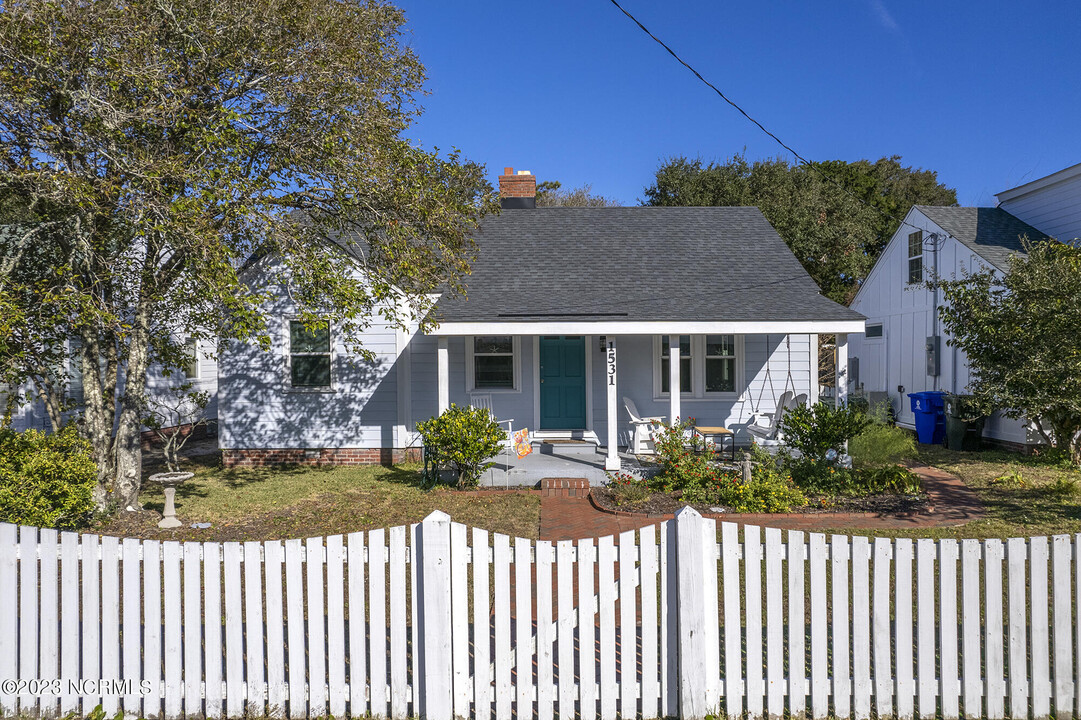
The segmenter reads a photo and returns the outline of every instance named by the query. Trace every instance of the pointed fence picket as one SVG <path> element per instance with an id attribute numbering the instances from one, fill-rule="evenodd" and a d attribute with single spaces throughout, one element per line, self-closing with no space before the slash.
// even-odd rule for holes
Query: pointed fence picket
<path id="1" fill-rule="evenodd" d="M 99 704 L 108 712 L 168 718 L 266 715 L 358 717 L 594 718 L 808 715 L 812 717 L 1066 718 L 1074 716 L 1081 698 L 1080 536 L 982 541 L 873 539 L 714 524 L 687 509 L 671 522 L 593 540 L 542 542 L 467 529 L 440 513 L 413 527 L 281 542 L 189 543 L 124 540 L 0 524 L 0 715 L 88 712 Z"/>

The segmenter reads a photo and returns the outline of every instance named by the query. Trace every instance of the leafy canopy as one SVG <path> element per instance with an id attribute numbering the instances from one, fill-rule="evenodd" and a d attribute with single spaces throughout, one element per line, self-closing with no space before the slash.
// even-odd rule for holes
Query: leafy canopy
<path id="1" fill-rule="evenodd" d="M 268 267 L 273 282 L 287 286 L 305 320 L 332 315 L 338 331 L 355 349 L 375 310 L 394 323 L 427 318 L 429 292 L 460 289 L 474 251 L 469 237 L 481 215 L 496 206 L 481 166 L 417 146 L 401 136 L 421 111 L 414 101 L 423 90 L 424 69 L 402 36 L 404 17 L 400 9 L 380 0 L 99 0 L 16 0 L 0 4 L 0 206 L 16 224 L 0 235 L 0 365 L 8 382 L 33 381 L 57 426 L 67 409 L 63 349 L 67 337 L 80 339 L 85 425 L 99 466 L 114 465 L 117 482 L 137 485 L 138 432 L 147 370 L 153 363 L 181 367 L 185 339 L 258 339 L 268 346 L 266 290 L 248 286 L 242 269 L 249 257 L 277 257 Z M 365 281 L 358 280 L 342 246 L 364 266 Z"/>
<path id="2" fill-rule="evenodd" d="M 657 171 L 654 184 L 646 188 L 644 204 L 658 206 L 757 206 L 828 297 L 843 304 L 849 302 L 899 224 L 899 220 L 914 204 L 957 205 L 956 192 L 938 183 L 936 173 L 902 166 L 900 156 L 853 162 L 829 161 L 812 168 L 777 159 L 749 162 L 740 154 L 723 163 L 710 163 L 678 157 L 667 160 Z"/>
<path id="3" fill-rule="evenodd" d="M 567 190 L 562 188 L 562 183 L 558 181 L 545 181 L 537 184 L 536 201 L 536 207 L 619 207 L 619 201 L 592 193 L 592 185 L 586 184 L 576 188 Z"/>
<path id="4" fill-rule="evenodd" d="M 961 279 L 939 282 L 945 302 L 938 311 L 951 338 L 948 342 L 966 353 L 971 373 L 969 389 L 985 411 L 1000 409 L 1009 417 L 1033 419 L 1040 433 L 1056 448 L 1068 451 L 1074 464 L 1081 464 L 1081 249 L 1052 240 L 1025 244 L 1026 254 L 1012 255 L 1005 274 L 990 268 L 965 274 Z"/>

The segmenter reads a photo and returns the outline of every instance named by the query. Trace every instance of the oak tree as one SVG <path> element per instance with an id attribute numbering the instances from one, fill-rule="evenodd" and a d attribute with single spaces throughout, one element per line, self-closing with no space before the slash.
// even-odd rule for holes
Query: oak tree
<path id="1" fill-rule="evenodd" d="M 814 167 L 791 165 L 782 158 L 749 162 L 741 154 L 725 162 L 705 164 L 682 157 L 671 158 L 657 170 L 654 183 L 646 188 L 644 204 L 659 206 L 757 206 L 818 284 L 825 296 L 842 303 L 848 303 L 912 204 L 956 205 L 956 192 L 939 184 L 935 172 L 903 167 L 898 156 L 869 161 L 819 163 Z"/>

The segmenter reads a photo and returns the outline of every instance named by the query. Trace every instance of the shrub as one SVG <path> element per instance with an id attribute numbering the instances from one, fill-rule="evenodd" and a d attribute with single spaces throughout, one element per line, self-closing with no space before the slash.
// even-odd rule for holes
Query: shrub
<path id="1" fill-rule="evenodd" d="M 452 467 L 458 472 L 458 487 L 476 486 L 482 473 L 494 465 L 489 459 L 498 454 L 508 436 L 486 409 L 472 408 L 461 408 L 453 404 L 442 415 L 417 423 L 417 431 L 421 434 L 426 452 L 437 472 L 442 469 Z"/>
<path id="2" fill-rule="evenodd" d="M 53 528 L 73 529 L 85 525 L 94 507 L 93 494 L 97 480 L 97 469 L 91 458 L 90 443 L 80 435 L 72 424 L 53 434 L 32 430 L 21 433 L 5 428 L 0 430 L 0 520 L 13 523 Z"/>
<path id="3" fill-rule="evenodd" d="M 855 473 L 828 461 L 805 456 L 795 459 L 790 457 L 785 459 L 784 464 L 785 469 L 789 472 L 796 486 L 805 492 L 818 495 L 823 494 L 852 494 L 858 490 L 854 482 Z"/>
<path id="4" fill-rule="evenodd" d="M 897 493 L 908 494 L 920 492 L 920 478 L 900 465 L 884 465 L 872 468 L 850 469 L 835 466 L 827 462 L 807 458 L 787 459 L 785 466 L 789 470 L 796 485 L 807 493 L 818 495 L 840 495 L 857 496 L 887 493 Z"/>
<path id="5" fill-rule="evenodd" d="M 635 506 L 646 502 L 652 494 L 652 490 L 647 480 L 625 473 L 607 473 L 609 478 L 608 487 L 612 494 L 615 504 L 619 506 Z"/>
<path id="6" fill-rule="evenodd" d="M 860 481 L 868 493 L 887 493 L 914 494 L 919 492 L 921 488 L 919 476 L 899 465 L 886 465 L 878 468 L 860 470 L 857 474 Z"/>
<path id="7" fill-rule="evenodd" d="M 730 473 L 719 473 L 708 483 L 684 490 L 682 498 L 685 502 L 722 505 L 735 512 L 756 513 L 771 513 L 784 512 L 806 504 L 806 499 L 800 489 L 794 486 L 790 477 L 776 470 L 771 456 L 768 463 L 759 463 L 753 469 L 750 483 L 742 484 L 738 475 Z"/>
<path id="8" fill-rule="evenodd" d="M 835 407 L 824 402 L 819 402 L 812 406 L 799 406 L 786 412 L 781 422 L 781 426 L 786 444 L 799 450 L 805 458 L 824 459 L 831 449 L 839 455 L 843 452 L 845 443 L 863 431 L 872 421 L 866 414 L 850 406 Z"/>
<path id="9" fill-rule="evenodd" d="M 681 490 L 701 486 L 717 476 L 719 471 L 711 462 L 714 447 L 712 443 L 703 442 L 701 436 L 692 432 L 694 420 L 686 420 L 670 426 L 662 426 L 654 431 L 655 454 L 661 469 L 653 483 L 654 488 L 666 491 Z"/>
<path id="10" fill-rule="evenodd" d="M 917 451 L 915 440 L 911 433 L 900 428 L 890 426 L 882 422 L 874 421 L 861 432 L 850 440 L 848 447 L 855 468 L 875 468 L 896 464 L 902 461 L 916 457 Z"/>

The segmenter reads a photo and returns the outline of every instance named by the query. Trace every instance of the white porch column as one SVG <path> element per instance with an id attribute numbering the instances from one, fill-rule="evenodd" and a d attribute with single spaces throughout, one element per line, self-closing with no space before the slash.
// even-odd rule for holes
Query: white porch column
<path id="1" fill-rule="evenodd" d="M 609 336 L 607 340 L 606 355 L 606 387 L 607 409 L 607 454 L 605 460 L 605 469 L 609 471 L 618 471 L 621 467 L 621 463 L 618 453 L 618 407 L 616 346 L 615 337 Z"/>
<path id="2" fill-rule="evenodd" d="M 840 407 L 847 404 L 848 390 L 848 375 L 847 370 L 848 360 L 847 333 L 838 333 L 836 336 L 836 358 L 835 381 L 835 406 Z"/>
<path id="3" fill-rule="evenodd" d="M 675 424 L 681 415 L 680 400 L 680 391 L 681 385 L 680 381 L 681 359 L 680 336 L 672 334 L 669 338 L 670 382 L 670 424 Z"/>
<path id="4" fill-rule="evenodd" d="M 439 336 L 437 343 L 437 347 L 438 409 L 439 416 L 449 408 L 449 342 L 448 338 L 444 336 Z"/>

